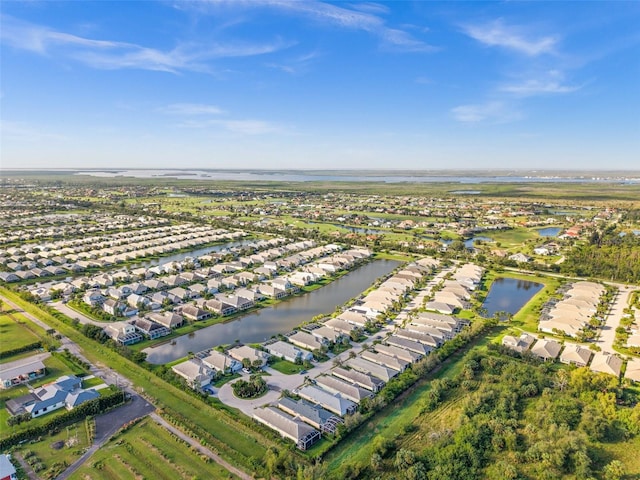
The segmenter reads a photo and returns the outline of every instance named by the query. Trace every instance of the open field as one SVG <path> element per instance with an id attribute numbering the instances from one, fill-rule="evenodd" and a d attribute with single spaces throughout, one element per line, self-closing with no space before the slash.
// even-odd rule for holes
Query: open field
<path id="1" fill-rule="evenodd" d="M 1 311 L 0 314 L 0 352 L 12 350 L 40 341 L 40 336 L 46 333 L 23 316 L 16 312 Z M 5 362 L 9 360 L 4 359 L 1 361 Z"/>
<path id="2" fill-rule="evenodd" d="M 79 458 L 90 445 L 89 443 L 86 423 L 84 420 L 68 426 L 53 435 L 46 435 L 37 440 L 21 445 L 17 451 L 38 473 L 39 477 L 43 479 L 54 478 L 66 468 Z"/>
<path id="3" fill-rule="evenodd" d="M 237 478 L 215 463 L 194 452 L 190 447 L 148 418 L 123 433 L 116 435 L 105 445 L 82 467 L 69 478 L 80 480 L 138 479 L 143 478 L 156 480 L 182 478 L 223 479 Z"/>

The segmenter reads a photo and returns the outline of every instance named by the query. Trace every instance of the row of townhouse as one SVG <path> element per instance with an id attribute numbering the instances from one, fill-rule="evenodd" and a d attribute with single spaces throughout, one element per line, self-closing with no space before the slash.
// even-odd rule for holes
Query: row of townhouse
<path id="1" fill-rule="evenodd" d="M 20 263 L 16 262 L 7 262 L 13 272 L 6 272 L 0 278 L 7 282 L 67 273 L 76 273 L 89 268 L 102 268 L 153 255 L 162 255 L 178 250 L 197 247 L 204 244 L 227 240 L 234 240 L 247 234 L 243 232 L 227 232 L 220 234 L 214 234 L 210 228 L 204 231 L 193 230 L 183 234 L 170 236 L 163 235 L 155 240 L 148 240 L 117 246 L 80 251 L 76 253 L 61 253 L 65 256 L 59 259 L 63 261 L 58 265 L 50 265 L 41 267 L 33 260 L 27 260 Z M 76 247 L 80 250 L 84 247 Z"/>
<path id="2" fill-rule="evenodd" d="M 599 283 L 584 281 L 579 281 L 574 283 L 566 290 L 562 299 L 556 302 L 552 301 L 544 307 L 537 330 L 548 333 L 562 332 L 564 334 L 572 337 L 576 337 L 584 327 L 588 324 L 595 314 L 602 295 L 605 291 L 605 287 Z"/>
<path id="3" fill-rule="evenodd" d="M 484 268 L 473 264 L 466 264 L 454 271 L 452 277 L 441 282 L 441 288 L 434 293 L 431 300 L 424 305 L 426 309 L 435 311 L 442 314 L 450 315 L 459 310 L 468 309 L 470 306 L 470 300 L 472 292 L 476 289 L 480 282 L 484 273 Z"/>
<path id="4" fill-rule="evenodd" d="M 616 377 L 620 377 L 624 361 L 617 355 L 605 352 L 594 352 L 588 348 L 578 344 L 568 343 L 562 344 L 552 339 L 536 338 L 529 334 L 524 333 L 517 337 L 507 335 L 501 340 L 503 345 L 519 353 L 529 352 L 533 356 L 545 361 L 553 361 L 558 360 L 562 363 L 582 367 L 587 367 L 594 372 L 605 373 Z M 633 358 L 628 361 L 624 378 L 636 382 L 640 382 L 640 359 Z"/>

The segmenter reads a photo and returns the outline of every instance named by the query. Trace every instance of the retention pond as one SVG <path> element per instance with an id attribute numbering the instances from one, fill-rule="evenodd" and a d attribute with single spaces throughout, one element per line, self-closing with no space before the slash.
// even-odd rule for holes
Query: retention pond
<path id="1" fill-rule="evenodd" d="M 500 277 L 495 279 L 485 300 L 483 306 L 486 310 L 486 317 L 493 317 L 496 313 L 501 312 L 507 313 L 512 315 L 516 313 L 538 292 L 543 288 L 542 284 L 535 282 L 511 278 L 506 278 Z"/>

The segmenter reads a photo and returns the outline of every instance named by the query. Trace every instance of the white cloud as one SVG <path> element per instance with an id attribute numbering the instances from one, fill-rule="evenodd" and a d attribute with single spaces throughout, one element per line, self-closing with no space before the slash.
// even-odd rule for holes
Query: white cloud
<path id="1" fill-rule="evenodd" d="M 405 51 L 433 51 L 437 48 L 413 37 L 405 31 L 388 27 L 383 19 L 375 14 L 386 13 L 385 6 L 371 3 L 352 5 L 353 9 L 343 7 L 335 4 L 316 1 L 262 0 L 208 0 L 208 6 L 219 6 L 224 5 L 236 8 L 240 5 L 249 8 L 270 8 L 286 12 L 291 14 L 304 16 L 317 21 L 344 28 L 364 31 L 377 36 L 381 39 L 384 46 Z M 194 7 L 202 12 L 202 3 L 194 2 Z"/>
<path id="2" fill-rule="evenodd" d="M 182 103 L 174 103 L 160 109 L 161 112 L 174 115 L 183 115 L 187 116 L 200 115 L 216 115 L 223 114 L 225 111 L 214 105 L 204 104 Z"/>
<path id="3" fill-rule="evenodd" d="M 469 25 L 463 26 L 463 30 L 467 35 L 484 44 L 490 46 L 496 46 L 512 50 L 531 56 L 554 53 L 558 40 L 556 36 L 538 36 L 535 38 L 526 38 L 526 34 L 521 27 L 505 25 L 501 18 L 490 23 L 481 25 Z"/>
<path id="4" fill-rule="evenodd" d="M 271 53 L 287 47 L 283 40 L 277 39 L 271 43 L 255 44 L 226 44 L 214 43 L 205 45 L 201 44 L 178 45 L 172 49 L 164 51 L 131 43 L 105 40 L 95 40 L 53 30 L 47 27 L 28 23 L 3 15 L 0 36 L 2 43 L 17 49 L 25 50 L 42 55 L 73 59 L 94 68 L 107 70 L 124 69 L 128 68 L 177 73 L 181 71 L 210 71 L 206 61 L 222 58 L 255 56 Z"/>
<path id="5" fill-rule="evenodd" d="M 244 135 L 262 135 L 272 133 L 286 133 L 287 131 L 284 127 L 278 124 L 262 120 L 250 119 L 189 119 L 179 123 L 177 126 L 181 128 L 196 129 L 221 129 L 233 133 Z"/>
<path id="6" fill-rule="evenodd" d="M 531 79 L 524 82 L 517 84 L 504 85 L 499 89 L 504 92 L 514 94 L 520 96 L 531 96 L 549 94 L 561 94 L 574 92 L 580 89 L 580 86 L 564 85 L 555 80 L 547 80 Z"/>
<path id="7" fill-rule="evenodd" d="M 454 119 L 460 122 L 467 123 L 478 123 L 482 122 L 503 123 L 514 121 L 520 119 L 521 115 L 518 111 L 514 110 L 512 106 L 502 101 L 491 101 L 486 103 L 461 105 L 452 109 L 451 113 Z"/>

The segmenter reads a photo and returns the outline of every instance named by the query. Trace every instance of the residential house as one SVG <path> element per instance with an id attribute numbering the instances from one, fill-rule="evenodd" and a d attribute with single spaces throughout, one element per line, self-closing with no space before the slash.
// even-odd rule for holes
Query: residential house
<path id="1" fill-rule="evenodd" d="M 555 360 L 558 356 L 562 347 L 559 343 L 554 340 L 546 339 L 539 339 L 531 349 L 531 353 L 536 356 L 543 360 L 547 361 L 551 361 Z"/>
<path id="2" fill-rule="evenodd" d="M 104 329 L 105 333 L 112 339 L 121 345 L 131 345 L 139 342 L 143 340 L 143 336 L 137 332 L 134 326 L 126 323 L 121 322 L 119 323 L 109 324 Z"/>
<path id="3" fill-rule="evenodd" d="M 276 341 L 276 342 L 265 345 L 265 349 L 273 356 L 287 360 L 295 363 L 299 361 L 301 362 L 313 360 L 313 354 L 306 350 L 302 350 L 289 343 L 282 341 Z"/>
<path id="4" fill-rule="evenodd" d="M 395 335 L 391 335 L 386 338 L 385 342 L 389 345 L 408 350 L 425 356 L 431 352 L 434 348 L 429 346 L 411 339 L 403 338 Z"/>
<path id="5" fill-rule="evenodd" d="M 559 358 L 561 363 L 568 364 L 572 364 L 581 367 L 587 366 L 592 356 L 593 352 L 589 349 L 580 345 L 566 343 L 564 349 Z"/>
<path id="6" fill-rule="evenodd" d="M 27 395 L 11 400 L 7 401 L 6 406 L 9 411 L 12 415 L 16 415 L 24 413 L 29 413 L 33 419 L 50 412 L 63 408 L 70 410 L 88 401 L 96 399 L 100 396 L 96 391 L 92 389 L 84 390 L 81 388 L 82 380 L 74 375 L 61 376 L 54 382 L 33 390 Z"/>
<path id="7" fill-rule="evenodd" d="M 0 364 L 0 388 L 5 389 L 43 377 L 46 373 L 46 368 L 43 362 L 44 359 L 48 358 L 51 354 L 45 354 L 28 357 L 6 363 Z"/>
<path id="8" fill-rule="evenodd" d="M 194 389 L 199 389 L 208 385 L 213 380 L 213 370 L 206 366 L 199 359 L 193 358 L 170 367 L 174 372 L 185 380 L 190 387 Z"/>
<path id="9" fill-rule="evenodd" d="M 180 315 L 169 311 L 161 313 L 153 313 L 148 315 L 148 318 L 153 321 L 170 329 L 178 328 L 184 324 L 184 318 Z"/>
<path id="10" fill-rule="evenodd" d="M 373 393 L 358 386 L 352 383 L 345 381 L 334 376 L 326 375 L 321 375 L 315 378 L 315 384 L 330 393 L 339 395 L 358 404 L 365 398 L 369 398 L 373 397 Z"/>
<path id="11" fill-rule="evenodd" d="M 258 360 L 263 367 L 266 363 L 270 355 L 266 352 L 261 351 L 251 347 L 242 345 L 244 346 L 240 346 L 234 347 L 228 350 L 227 353 L 228 355 L 242 363 L 244 359 L 248 359 L 252 364 Z"/>
<path id="12" fill-rule="evenodd" d="M 339 395 L 334 395 L 318 387 L 311 385 L 305 385 L 295 392 L 302 398 L 311 402 L 319 405 L 325 409 L 341 417 L 355 412 L 358 404 Z"/>
<path id="13" fill-rule="evenodd" d="M 628 361 L 624 377 L 626 379 L 636 383 L 640 383 L 640 359 L 636 358 L 632 358 Z"/>
<path id="14" fill-rule="evenodd" d="M 171 334 L 171 330 L 165 326 L 147 319 L 140 319 L 140 318 L 131 322 L 131 323 L 137 331 L 150 338 L 150 339 L 154 339 Z"/>
<path id="15" fill-rule="evenodd" d="M 502 345 L 507 347 L 517 352 L 521 353 L 527 351 L 535 341 L 534 337 L 526 333 L 524 333 L 519 336 L 521 337 L 516 337 L 509 335 L 504 336 L 502 340 Z"/>
<path id="16" fill-rule="evenodd" d="M 364 359 L 360 357 L 356 357 L 345 362 L 345 365 L 354 370 L 373 376 L 382 380 L 387 383 L 393 378 L 397 376 L 399 372 L 398 371 L 387 367 Z"/>
<path id="17" fill-rule="evenodd" d="M 334 434 L 338 424 L 344 423 L 344 420 L 340 417 L 319 406 L 301 399 L 296 401 L 288 397 L 282 397 L 277 404 L 278 408 L 293 416 L 318 429 L 322 432 Z"/>
<path id="18" fill-rule="evenodd" d="M 352 369 L 347 369 L 340 367 L 336 367 L 330 371 L 331 374 L 345 381 L 350 382 L 375 393 L 381 390 L 385 383 L 386 382 L 374 376 Z"/>
<path id="19" fill-rule="evenodd" d="M 596 352 L 593 357 L 590 367 L 590 371 L 605 373 L 619 377 L 623 361 L 618 357 L 612 354 L 605 352 Z"/>
<path id="20" fill-rule="evenodd" d="M 242 369 L 242 363 L 216 350 L 211 350 L 208 356 L 202 358 L 203 364 L 208 367 L 223 374 L 235 373 Z"/>
<path id="21" fill-rule="evenodd" d="M 200 321 L 211 317 L 211 313 L 196 306 L 192 305 L 186 305 L 182 308 L 181 312 L 184 317 L 194 321 Z"/>
<path id="22" fill-rule="evenodd" d="M 410 362 L 403 360 L 399 358 L 372 351 L 367 350 L 363 350 L 360 355 L 363 359 L 383 366 L 397 371 L 402 372 L 410 365 Z"/>
<path id="23" fill-rule="evenodd" d="M 399 359 L 410 363 L 414 363 L 424 357 L 423 355 L 412 351 L 394 346 L 382 344 L 376 344 L 372 347 L 377 353 L 394 357 Z"/>
<path id="24" fill-rule="evenodd" d="M 279 409 L 267 406 L 269 407 L 256 409 L 253 414 L 253 418 L 276 431 L 284 438 L 292 440 L 300 450 L 306 450 L 319 440 L 322 437 L 319 431 Z"/>
<path id="25" fill-rule="evenodd" d="M 311 351 L 315 350 L 319 350 L 323 347 L 327 345 L 327 341 L 323 339 L 319 339 L 313 335 L 302 331 L 298 331 L 288 337 L 288 340 L 293 344 Z"/>

